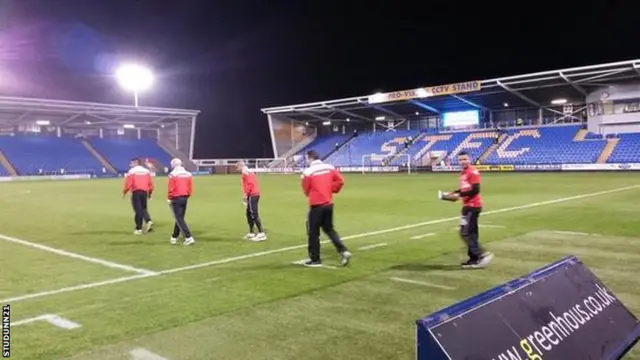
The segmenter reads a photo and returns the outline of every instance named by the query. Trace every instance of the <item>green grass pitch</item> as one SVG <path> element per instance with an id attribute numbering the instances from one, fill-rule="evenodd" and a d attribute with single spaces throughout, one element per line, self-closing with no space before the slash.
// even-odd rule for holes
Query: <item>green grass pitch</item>
<path id="1" fill-rule="evenodd" d="M 344 191 L 336 197 L 336 226 L 355 256 L 350 267 L 309 269 L 291 263 L 306 258 L 305 219 L 307 207 L 296 175 L 261 175 L 261 214 L 270 240 L 258 244 L 240 239 L 247 232 L 238 176 L 197 177 L 186 217 L 198 244 L 192 247 L 171 246 L 168 241 L 173 222 L 165 198 L 166 179 L 157 179 L 158 193 L 149 206 L 157 231 L 143 236 L 133 236 L 131 203 L 120 196 L 121 181 L 109 180 L 5 183 L 0 189 L 0 304 L 11 303 L 12 337 L 12 358 L 29 360 L 48 359 L 170 359 L 410 359 L 414 357 L 414 320 L 569 254 L 578 255 L 636 314 L 640 315 L 640 211 L 638 175 L 627 173 L 483 174 L 485 213 L 481 218 L 481 240 L 497 255 L 490 267 L 481 271 L 443 270 L 442 264 L 458 264 L 463 258 L 462 245 L 455 231 L 460 205 L 436 200 L 436 191 L 456 188 L 457 174 L 369 175 L 347 175 Z M 67 330 L 44 320 L 28 320 L 48 314 L 81 325 Z M 326 265 L 337 265 L 339 258 L 330 244 L 323 244 L 323 257 Z M 627 358 L 640 359 L 638 349 Z M 574 232 L 603 235 L 586 236 Z"/>

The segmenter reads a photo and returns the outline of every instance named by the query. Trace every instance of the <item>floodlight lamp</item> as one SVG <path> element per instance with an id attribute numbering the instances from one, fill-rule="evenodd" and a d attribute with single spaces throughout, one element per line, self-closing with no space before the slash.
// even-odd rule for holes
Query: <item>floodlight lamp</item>
<path id="1" fill-rule="evenodd" d="M 132 129 L 136 127 L 132 124 L 125 124 L 124 123 L 123 128 L 130 129 Z"/>
<path id="2" fill-rule="evenodd" d="M 350 122 L 350 118 L 346 118 L 346 122 Z"/>
<path id="3" fill-rule="evenodd" d="M 331 125 L 331 121 L 325 121 L 321 124 L 326 126 Z"/>
<path id="4" fill-rule="evenodd" d="M 46 120 L 37 120 L 36 123 L 37 125 L 44 126 L 50 125 L 50 121 Z"/>
<path id="5" fill-rule="evenodd" d="M 375 118 L 375 120 L 380 121 L 381 121 L 385 120 L 385 116 L 379 116 Z"/>
<path id="6" fill-rule="evenodd" d="M 505 107 L 509 107 L 509 105 L 506 101 L 505 103 L 503 103 L 504 108 Z"/>
<path id="7" fill-rule="evenodd" d="M 551 101 L 551 104 L 556 105 L 560 105 L 565 104 L 567 103 L 567 99 L 555 99 Z"/>
<path id="8" fill-rule="evenodd" d="M 132 65 L 124 65 L 117 70 L 116 76 L 121 86 L 128 91 L 139 92 L 149 89 L 153 84 L 154 78 L 150 69 L 137 65 L 130 64 Z"/>

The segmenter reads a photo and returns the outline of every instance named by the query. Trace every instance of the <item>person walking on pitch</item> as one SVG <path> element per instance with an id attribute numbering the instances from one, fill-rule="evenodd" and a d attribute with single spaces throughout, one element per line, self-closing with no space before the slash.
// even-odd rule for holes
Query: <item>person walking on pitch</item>
<path id="1" fill-rule="evenodd" d="M 195 241 L 185 220 L 185 216 L 187 207 L 188 200 L 192 194 L 192 174 L 183 168 L 181 159 L 174 158 L 171 162 L 172 171 L 168 175 L 168 202 L 175 219 L 175 223 L 173 233 L 170 239 L 170 244 L 176 244 L 181 232 L 185 239 L 184 246 L 195 244 Z"/>
<path id="2" fill-rule="evenodd" d="M 334 228 L 333 219 L 334 214 L 333 197 L 333 193 L 339 193 L 344 184 L 344 180 L 341 174 L 331 165 L 322 162 L 318 153 L 312 150 L 307 153 L 307 160 L 310 166 L 304 170 L 302 174 L 302 188 L 310 207 L 308 214 L 307 222 L 308 248 L 309 260 L 305 262 L 305 266 L 314 267 L 322 266 L 320 254 L 320 242 L 319 238 L 321 229 L 329 238 L 337 250 L 341 255 L 341 264 L 344 266 L 348 265 L 352 255 L 344 245 Z"/>
<path id="3" fill-rule="evenodd" d="M 243 203 L 246 208 L 246 216 L 249 228 L 249 233 L 243 238 L 254 241 L 264 241 L 268 239 L 264 232 L 259 214 L 258 208 L 260 197 L 260 190 L 258 180 L 256 174 L 247 167 L 243 161 L 239 161 L 236 165 L 236 169 L 241 172 L 242 185 L 243 191 Z M 257 228 L 257 234 L 255 231 Z"/>
<path id="4" fill-rule="evenodd" d="M 479 243 L 479 229 L 478 220 L 482 210 L 483 202 L 480 193 L 480 173 L 474 166 L 470 164 L 470 155 L 463 151 L 458 154 L 458 160 L 462 169 L 459 178 L 460 184 L 460 188 L 450 193 L 445 193 L 439 191 L 438 199 L 449 201 L 458 201 L 461 197 L 463 204 L 460 222 L 460 235 L 467 246 L 469 259 L 460 265 L 465 269 L 471 269 L 484 268 L 489 265 L 494 256 L 492 253 L 485 251 Z"/>
<path id="5" fill-rule="evenodd" d="M 132 159 L 130 162 L 130 170 L 125 174 L 123 190 L 123 199 L 131 191 L 131 200 L 135 215 L 134 216 L 135 229 L 133 234 L 140 235 L 144 232 L 142 230 L 143 221 L 146 222 L 146 232 L 152 231 L 153 223 L 147 208 L 148 199 L 150 199 L 154 189 L 152 177 L 150 171 L 141 165 L 140 159 Z"/>

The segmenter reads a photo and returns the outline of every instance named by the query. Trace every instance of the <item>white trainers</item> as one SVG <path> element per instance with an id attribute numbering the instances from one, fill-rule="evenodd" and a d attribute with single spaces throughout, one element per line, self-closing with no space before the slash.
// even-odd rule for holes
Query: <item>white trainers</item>
<path id="1" fill-rule="evenodd" d="M 341 255 L 341 265 L 343 266 L 347 266 L 349 263 L 352 256 L 352 254 L 348 251 L 344 251 Z"/>
<path id="2" fill-rule="evenodd" d="M 258 242 L 267 240 L 267 237 L 265 233 L 259 233 L 251 240 Z"/>
<path id="3" fill-rule="evenodd" d="M 190 238 L 186 238 L 183 244 L 184 246 L 188 246 L 194 244 L 195 242 L 195 241 L 193 237 L 188 237 Z"/>
<path id="4" fill-rule="evenodd" d="M 175 238 L 171 237 L 170 240 L 170 244 L 174 245 L 177 244 L 177 238 Z"/>
<path id="5" fill-rule="evenodd" d="M 443 194 L 443 193 L 440 189 L 438 192 L 438 199 L 441 200 L 442 200 Z"/>
<path id="6" fill-rule="evenodd" d="M 243 239 L 247 240 L 251 240 L 255 238 L 256 236 L 257 235 L 253 233 L 249 233 L 245 235 Z"/>
<path id="7" fill-rule="evenodd" d="M 141 235 L 143 234 L 142 230 L 134 230 L 133 234 L 136 235 Z"/>
<path id="8" fill-rule="evenodd" d="M 149 232 L 153 231 L 153 225 L 154 225 L 152 221 L 149 221 L 146 225 L 146 227 L 145 232 Z"/>
<path id="9" fill-rule="evenodd" d="M 495 255 L 490 252 L 486 252 L 482 254 L 478 263 L 478 267 L 480 268 L 484 268 L 488 266 L 491 262 Z"/>

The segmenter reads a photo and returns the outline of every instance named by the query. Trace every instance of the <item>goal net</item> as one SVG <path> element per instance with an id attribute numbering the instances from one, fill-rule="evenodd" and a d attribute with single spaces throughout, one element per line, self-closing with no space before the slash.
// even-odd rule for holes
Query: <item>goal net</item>
<path id="1" fill-rule="evenodd" d="M 400 172 L 404 172 L 411 173 L 411 157 L 407 154 L 394 154 L 390 155 L 384 154 L 368 154 L 362 156 L 362 160 L 361 173 L 377 173 Z"/>
<path id="2" fill-rule="evenodd" d="M 194 160 L 200 172 L 207 172 L 213 174 L 232 174 L 237 173 L 236 164 L 239 161 L 243 161 L 248 168 L 259 174 L 282 174 L 295 173 L 299 171 L 297 162 L 292 158 L 255 158 L 251 159 L 214 159 Z"/>

